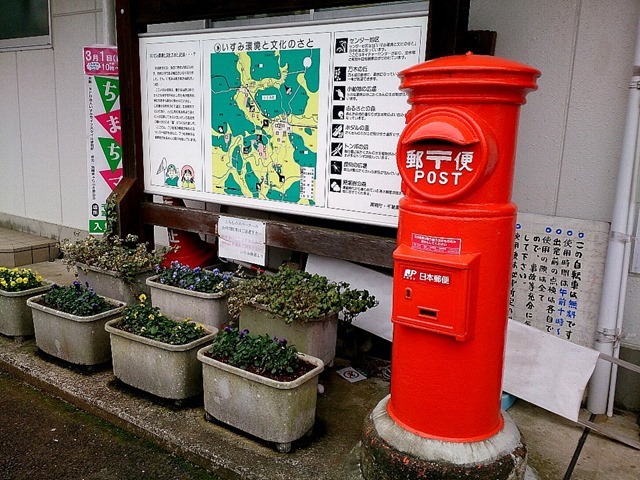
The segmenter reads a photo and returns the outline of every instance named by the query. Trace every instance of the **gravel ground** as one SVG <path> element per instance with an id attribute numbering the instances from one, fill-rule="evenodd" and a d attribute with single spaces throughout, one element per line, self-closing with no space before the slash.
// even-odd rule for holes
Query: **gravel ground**
<path id="1" fill-rule="evenodd" d="M 44 479 L 75 480 L 151 479 L 156 480 L 219 480 L 219 478 L 188 462 L 95 417 L 79 410 L 64 401 L 46 395 L 22 383 L 5 372 L 0 371 L 0 480 Z"/>

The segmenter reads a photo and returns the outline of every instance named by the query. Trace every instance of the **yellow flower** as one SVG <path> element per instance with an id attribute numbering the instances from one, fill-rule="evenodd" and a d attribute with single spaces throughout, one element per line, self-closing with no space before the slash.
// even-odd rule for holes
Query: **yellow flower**
<path id="1" fill-rule="evenodd" d="M 150 319 L 148 320 L 154 320 L 155 316 L 152 314 L 150 314 L 148 318 Z"/>
<path id="2" fill-rule="evenodd" d="M 141 303 L 145 303 L 145 302 L 147 298 L 147 297 L 144 293 L 139 296 L 139 300 Z"/>
<path id="3" fill-rule="evenodd" d="M 10 284 L 11 287 L 15 287 L 16 286 L 16 282 L 15 281 L 11 281 Z"/>
<path id="4" fill-rule="evenodd" d="M 43 278 L 41 275 L 37 275 L 36 277 L 36 281 L 39 282 L 40 282 L 44 279 Z"/>

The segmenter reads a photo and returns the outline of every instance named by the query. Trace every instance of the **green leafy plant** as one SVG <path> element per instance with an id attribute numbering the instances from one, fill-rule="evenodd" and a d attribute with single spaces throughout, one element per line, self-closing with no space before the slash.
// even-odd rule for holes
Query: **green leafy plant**
<path id="1" fill-rule="evenodd" d="M 183 322 L 177 321 L 167 317 L 156 307 L 154 307 L 147 303 L 147 298 L 145 294 L 139 295 L 139 302 L 128 306 L 124 309 L 122 319 L 117 328 L 130 333 L 155 340 L 172 345 L 183 345 L 201 338 L 209 333 L 200 325 L 193 322 L 188 318 Z"/>
<path id="2" fill-rule="evenodd" d="M 69 286 L 65 286 L 53 285 L 52 289 L 43 295 L 42 300 L 42 304 L 48 307 L 70 314 L 83 317 L 93 316 L 121 306 L 120 304 L 116 305 L 107 301 L 104 297 L 99 296 L 88 284 L 83 285 L 77 280 Z"/>
<path id="3" fill-rule="evenodd" d="M 126 281 L 133 281 L 138 274 L 151 270 L 161 263 L 166 253 L 172 249 L 167 247 L 149 251 L 147 242 L 138 243 L 138 236 L 129 234 L 123 239 L 117 236 L 103 237 L 88 236 L 75 242 L 65 239 L 60 242 L 60 248 L 63 254 L 63 263 L 71 267 L 80 264 L 86 264 L 100 269 L 113 271 L 119 273 Z"/>
<path id="4" fill-rule="evenodd" d="M 172 261 L 169 268 L 155 267 L 160 276 L 154 281 L 162 284 L 193 291 L 212 294 L 213 293 L 225 293 L 231 286 L 233 274 L 229 272 L 222 272 L 217 268 L 210 271 L 198 267 L 192 268 L 177 261 Z"/>
<path id="5" fill-rule="evenodd" d="M 240 331 L 236 328 L 227 327 L 215 336 L 209 353 L 212 358 L 244 370 L 249 370 L 259 374 L 267 373 L 274 375 L 292 374 L 298 367 L 300 362 L 297 349 L 292 345 L 288 345 L 286 339 L 271 338 L 267 335 L 260 336 L 251 334 L 247 329 Z"/>
<path id="6" fill-rule="evenodd" d="M 377 299 L 366 290 L 351 289 L 349 283 L 332 281 L 323 276 L 285 267 L 281 267 L 275 274 L 260 273 L 255 277 L 240 283 L 230 290 L 228 296 L 229 312 L 232 318 L 237 319 L 242 309 L 247 305 L 256 304 L 281 317 L 288 323 L 295 321 L 308 321 L 330 313 L 340 313 L 342 320 L 349 323 L 361 313 L 378 305 Z"/>
<path id="7" fill-rule="evenodd" d="M 14 268 L 0 267 L 0 289 L 9 292 L 19 292 L 39 287 L 43 285 L 43 278 L 36 272 L 27 268 Z"/>
<path id="8" fill-rule="evenodd" d="M 105 234 L 99 237 L 90 235 L 80 239 L 80 232 L 75 232 L 76 240 L 64 239 L 59 244 L 63 257 L 63 263 L 70 268 L 83 264 L 105 270 L 116 272 L 128 283 L 134 283 L 137 275 L 153 269 L 161 263 L 167 253 L 176 250 L 170 247 L 150 250 L 147 242 L 139 242 L 136 235 L 128 234 L 124 239 L 114 233 L 116 218 L 115 197 L 111 196 L 108 200 L 105 207 L 106 223 Z"/>

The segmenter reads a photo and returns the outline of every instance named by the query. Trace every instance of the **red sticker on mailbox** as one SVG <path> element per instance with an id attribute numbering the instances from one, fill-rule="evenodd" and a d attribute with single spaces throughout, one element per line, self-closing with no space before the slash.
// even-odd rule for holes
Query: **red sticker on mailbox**
<path id="1" fill-rule="evenodd" d="M 412 233 L 412 243 L 411 248 L 415 250 L 423 251 L 432 253 L 436 253 L 458 255 L 461 253 L 461 246 L 462 240 L 459 238 L 449 238 L 432 236 L 416 233 Z"/>

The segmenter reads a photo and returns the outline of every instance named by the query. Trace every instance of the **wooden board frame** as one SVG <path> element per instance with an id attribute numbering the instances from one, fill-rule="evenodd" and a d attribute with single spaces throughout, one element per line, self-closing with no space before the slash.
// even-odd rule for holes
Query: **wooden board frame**
<path id="1" fill-rule="evenodd" d="M 156 24 L 197 20 L 220 20 L 243 16 L 271 14 L 283 14 L 320 8 L 349 7 L 389 3 L 381 0 L 249 0 L 239 2 L 220 2 L 209 0 L 116 0 L 116 21 L 120 76 L 123 165 L 123 179 L 114 192 L 118 215 L 118 231 L 120 235 L 132 233 L 153 244 L 153 225 L 207 234 L 216 235 L 219 213 L 153 203 L 151 196 L 144 193 L 144 177 L 140 81 L 139 34 L 146 33 L 148 24 Z M 385 268 L 393 268 L 392 253 L 396 244 L 396 229 L 290 215 L 279 215 L 275 218 L 265 220 L 263 212 L 258 218 L 266 223 L 266 242 L 268 246 L 286 248 L 297 252 L 312 253 Z M 495 43 L 495 32 L 467 32 L 470 0 L 430 0 L 427 37 L 427 59 L 472 50 L 478 53 L 492 54 Z M 248 214 L 242 218 L 253 218 Z"/>

